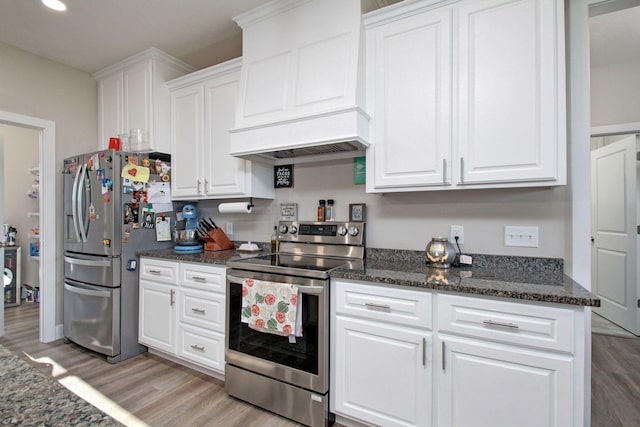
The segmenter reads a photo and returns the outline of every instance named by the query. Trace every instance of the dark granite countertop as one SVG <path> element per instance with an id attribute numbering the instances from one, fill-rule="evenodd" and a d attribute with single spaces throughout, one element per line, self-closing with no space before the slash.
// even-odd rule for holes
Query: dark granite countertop
<path id="1" fill-rule="evenodd" d="M 563 273 L 563 262 L 559 259 L 479 255 L 473 255 L 474 266 L 453 267 L 445 270 L 428 266 L 423 252 L 401 251 L 387 251 L 376 250 L 372 252 L 368 250 L 367 257 L 361 265 L 349 268 L 337 268 L 331 272 L 331 278 L 340 278 L 391 285 L 496 297 L 584 306 L 600 306 L 600 300 L 569 277 Z"/>
<path id="2" fill-rule="evenodd" d="M 554 258 L 517 257 L 473 254 L 473 266 L 455 267 L 445 270 L 432 267 L 427 264 L 423 251 L 375 249 L 368 248 L 366 252 L 366 259 L 361 263 L 356 263 L 349 268 L 336 268 L 329 273 L 331 277 L 371 282 L 393 286 L 399 286 L 486 296 L 584 306 L 600 306 L 600 300 L 565 274 L 563 260 Z M 171 249 L 164 250 L 142 251 L 137 255 L 179 261 L 213 264 L 223 266 L 233 258 L 259 255 L 269 253 L 268 249 L 256 254 L 241 254 L 234 250 L 207 252 L 196 254 L 177 254 Z"/>
<path id="3" fill-rule="evenodd" d="M 176 253 L 172 248 L 170 249 L 139 251 L 137 252 L 137 256 L 158 258 L 176 261 L 211 264 L 225 266 L 226 264 L 231 258 L 239 255 L 236 250 L 210 251 L 204 251 L 200 253 L 192 254 L 182 254 Z"/>

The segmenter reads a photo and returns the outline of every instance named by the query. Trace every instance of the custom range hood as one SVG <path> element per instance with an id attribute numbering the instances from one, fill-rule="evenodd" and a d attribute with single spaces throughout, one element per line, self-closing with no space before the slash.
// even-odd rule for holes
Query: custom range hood
<path id="1" fill-rule="evenodd" d="M 280 164 L 364 155 L 364 150 L 368 147 L 369 117 L 364 110 L 364 40 L 361 33 L 361 0 L 275 0 L 234 18 L 243 31 L 243 55 L 235 127 L 230 130 L 231 155 L 248 159 Z"/>

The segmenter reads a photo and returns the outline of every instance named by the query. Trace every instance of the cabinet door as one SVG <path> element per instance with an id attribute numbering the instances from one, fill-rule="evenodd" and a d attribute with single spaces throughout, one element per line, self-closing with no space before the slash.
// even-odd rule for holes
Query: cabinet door
<path id="1" fill-rule="evenodd" d="M 372 113 L 372 146 L 367 154 L 368 191 L 450 184 L 451 140 L 450 110 L 451 48 L 451 17 L 449 9 L 418 14 L 374 28 L 367 32 L 367 80 L 369 108 Z"/>
<path id="2" fill-rule="evenodd" d="M 458 41 L 457 51 L 458 77 L 457 119 L 458 173 L 455 179 L 460 184 L 553 180 L 558 176 L 559 144 L 564 148 L 564 99 L 563 70 L 560 64 L 564 53 L 562 34 L 556 26 L 562 26 L 562 13 L 556 11 L 556 0 L 466 0 L 457 10 L 457 26 L 453 31 Z"/>
<path id="3" fill-rule="evenodd" d="M 108 141 L 110 137 L 116 137 L 124 131 L 123 112 L 123 75 L 120 71 L 114 74 L 98 81 L 98 86 L 99 142 L 98 149 L 106 149 L 108 146 Z"/>
<path id="4" fill-rule="evenodd" d="M 176 303 L 176 287 L 141 280 L 139 293 L 139 342 L 150 347 L 168 352 L 175 353 L 175 347 Z"/>
<path id="5" fill-rule="evenodd" d="M 388 426 L 427 426 L 431 424 L 432 352 L 430 334 L 408 328 L 391 326 L 376 322 L 337 316 L 336 320 L 335 355 L 335 380 L 333 387 L 335 412 L 362 422 Z"/>
<path id="6" fill-rule="evenodd" d="M 572 396 L 572 355 L 527 350 L 520 348 L 459 338 L 441 338 L 444 359 L 438 370 L 440 374 L 439 385 L 439 425 L 462 427 L 509 427 L 574 426 Z"/>
<path id="7" fill-rule="evenodd" d="M 203 109 L 204 103 L 202 85 L 197 85 L 177 90 L 171 93 L 171 113 L 172 177 L 171 182 L 172 198 L 202 197 L 202 170 L 203 122 Z"/>
<path id="8" fill-rule="evenodd" d="M 130 129 L 141 129 L 146 146 L 138 146 L 132 144 L 132 150 L 143 149 L 147 149 L 151 147 L 149 144 L 153 139 L 152 119 L 153 115 L 152 104 L 152 60 L 147 60 L 133 66 L 125 70 L 123 74 L 124 80 L 124 120 L 125 130 L 129 133 Z"/>
<path id="9" fill-rule="evenodd" d="M 229 155 L 230 149 L 230 138 L 229 129 L 234 126 L 236 105 L 236 101 L 238 94 L 239 71 L 213 80 L 205 84 L 205 96 L 206 102 L 205 111 L 206 117 L 205 121 L 204 170 L 204 181 L 203 186 L 205 196 L 245 195 L 247 161 Z"/>

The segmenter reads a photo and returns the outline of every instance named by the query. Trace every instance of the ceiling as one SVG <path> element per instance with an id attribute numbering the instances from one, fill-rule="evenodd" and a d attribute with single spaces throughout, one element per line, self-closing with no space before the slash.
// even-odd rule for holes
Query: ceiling
<path id="1" fill-rule="evenodd" d="M 1 0 L 0 27 L 0 41 L 27 51 L 86 72 L 92 73 L 151 47 L 156 47 L 200 69 L 239 56 L 241 52 L 241 30 L 231 18 L 267 2 L 267 0 L 66 0 L 67 12 L 55 12 L 45 7 L 40 0 Z M 606 7 L 594 13 L 590 21 L 592 66 L 615 62 L 640 61 L 640 7 L 628 7 L 640 4 L 640 0 L 617 0 L 604 3 Z M 362 0 L 364 13 L 401 0 Z"/>
<path id="2" fill-rule="evenodd" d="M 0 41 L 24 50 L 86 72 L 92 73 L 151 47 L 155 47 L 200 69 L 239 56 L 241 52 L 241 30 L 231 18 L 267 2 L 266 0 L 64 0 L 68 8 L 66 12 L 55 12 L 45 7 L 40 0 L 1 0 L 0 13 Z M 399 1 L 395 0 L 361 0 L 365 12 Z"/>

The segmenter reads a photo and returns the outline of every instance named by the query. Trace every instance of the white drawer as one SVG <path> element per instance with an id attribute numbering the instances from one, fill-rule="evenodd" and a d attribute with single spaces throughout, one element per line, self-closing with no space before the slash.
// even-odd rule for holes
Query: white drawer
<path id="1" fill-rule="evenodd" d="M 140 279 L 144 279 L 153 282 L 160 282 L 170 284 L 177 284 L 178 272 L 178 262 L 162 260 L 159 259 L 142 257 L 140 261 L 139 273 Z"/>
<path id="2" fill-rule="evenodd" d="M 225 294 L 226 267 L 219 267 L 205 264 L 193 263 L 180 263 L 180 285 L 186 287 L 222 293 Z"/>
<path id="3" fill-rule="evenodd" d="M 180 325 L 178 329 L 179 338 L 178 341 L 178 356 L 195 363 L 216 370 L 220 372 L 224 372 L 224 351 L 225 344 L 224 335 L 219 333 L 206 331 L 199 328 L 192 327 L 185 325 Z"/>
<path id="4" fill-rule="evenodd" d="M 573 353 L 573 346 L 574 312 L 570 309 L 549 307 L 538 305 L 459 296 L 455 295 L 439 294 L 437 298 L 438 314 L 438 332 L 447 332 L 500 342 Z"/>
<path id="5" fill-rule="evenodd" d="M 418 291 L 387 287 L 336 280 L 332 285 L 332 290 L 335 294 L 335 307 L 336 313 L 358 316 L 368 319 L 394 323 L 424 329 L 432 329 L 432 294 L 428 292 Z"/>
<path id="6" fill-rule="evenodd" d="M 212 293 L 189 289 L 181 288 L 179 296 L 179 311 L 180 321 L 196 326 L 223 333 L 225 332 L 225 298 L 223 294 Z"/>

